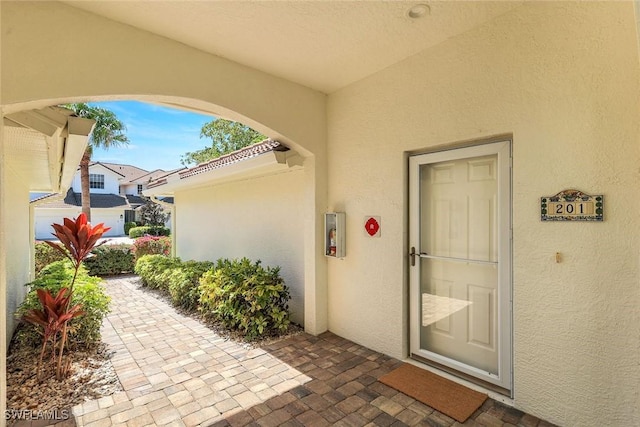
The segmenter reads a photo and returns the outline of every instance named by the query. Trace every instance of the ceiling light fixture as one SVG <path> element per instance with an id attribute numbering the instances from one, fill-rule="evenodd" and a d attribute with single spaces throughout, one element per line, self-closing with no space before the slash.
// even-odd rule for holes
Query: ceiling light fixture
<path id="1" fill-rule="evenodd" d="M 430 14 L 430 9 L 429 5 L 425 4 L 417 4 L 408 9 L 407 14 L 408 17 L 413 19 L 417 19 Z"/>

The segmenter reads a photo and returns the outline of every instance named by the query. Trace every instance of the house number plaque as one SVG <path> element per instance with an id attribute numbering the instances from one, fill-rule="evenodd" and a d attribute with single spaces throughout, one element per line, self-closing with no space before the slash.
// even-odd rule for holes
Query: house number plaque
<path id="1" fill-rule="evenodd" d="M 541 197 L 541 221 L 603 221 L 603 205 L 604 199 L 603 195 L 589 195 L 577 190 L 564 190 L 553 196 Z"/>

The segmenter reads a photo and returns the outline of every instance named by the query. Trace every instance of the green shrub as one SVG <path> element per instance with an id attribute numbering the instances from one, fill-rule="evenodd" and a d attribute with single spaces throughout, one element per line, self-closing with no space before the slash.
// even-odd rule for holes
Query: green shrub
<path id="1" fill-rule="evenodd" d="M 170 236 L 171 233 L 169 228 L 162 226 L 142 226 L 138 227 L 134 227 L 130 228 L 129 233 L 128 232 L 130 238 L 137 238 L 142 237 L 146 235 L 155 236 Z"/>
<path id="2" fill-rule="evenodd" d="M 66 259 L 62 253 L 56 250 L 44 242 L 35 242 L 35 272 L 37 276 L 41 270 L 48 265 L 56 261 Z"/>
<path id="3" fill-rule="evenodd" d="M 129 235 L 130 229 L 136 227 L 138 223 L 134 222 L 126 222 L 124 225 L 124 233 L 127 235 Z"/>
<path id="4" fill-rule="evenodd" d="M 145 255 L 137 259 L 134 271 L 142 280 L 142 284 L 151 288 L 160 289 L 168 291 L 168 277 L 171 273 L 173 268 L 179 267 L 182 261 L 178 258 L 169 257 L 162 255 Z"/>
<path id="5" fill-rule="evenodd" d="M 246 258 L 239 260 L 218 260 L 215 269 L 205 272 L 200 280 L 200 310 L 204 316 L 219 321 L 228 328 L 238 329 L 245 334 L 248 339 L 253 339 L 257 337 L 272 334 L 286 330 L 290 322 L 288 309 L 289 291 L 279 274 L 279 267 L 265 269 L 260 265 L 260 261 L 253 263 Z"/>
<path id="6" fill-rule="evenodd" d="M 89 276 L 85 268 L 81 267 L 75 282 L 73 297 L 71 305 L 81 304 L 84 314 L 69 321 L 69 333 L 74 342 L 86 345 L 100 342 L 100 329 L 103 319 L 109 311 L 110 297 L 106 294 L 100 278 Z M 30 290 L 25 299 L 16 312 L 16 316 L 20 318 L 30 310 L 41 306 L 36 293 L 36 289 L 46 289 L 55 295 L 63 287 L 68 287 L 72 281 L 74 270 L 70 260 L 53 262 L 42 270 L 35 281 L 29 284 Z M 36 347 L 41 345 L 42 339 L 40 332 L 41 328 L 29 323 L 23 322 L 23 326 L 17 332 L 16 338 L 22 342 Z"/>
<path id="7" fill-rule="evenodd" d="M 141 237 L 135 240 L 133 246 L 133 252 L 136 258 L 137 259 L 145 255 L 155 255 L 153 254 L 169 256 L 171 249 L 171 239 L 167 237 L 145 236 L 146 237 Z"/>
<path id="8" fill-rule="evenodd" d="M 95 276 L 101 276 L 114 275 L 133 272 L 135 266 L 134 261 L 133 246 L 129 244 L 116 244 L 112 245 L 103 245 L 96 248 L 92 251 L 93 256 L 85 260 L 84 263 L 90 275 Z"/>
<path id="9" fill-rule="evenodd" d="M 208 261 L 187 261 L 172 269 L 168 275 L 168 285 L 173 304 L 188 310 L 196 310 L 200 296 L 199 283 L 200 277 L 207 271 L 213 268 L 215 264 Z"/>

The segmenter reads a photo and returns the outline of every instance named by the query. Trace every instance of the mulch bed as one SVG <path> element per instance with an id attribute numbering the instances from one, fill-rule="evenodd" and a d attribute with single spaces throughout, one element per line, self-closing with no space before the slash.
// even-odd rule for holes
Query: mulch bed
<path id="1" fill-rule="evenodd" d="M 110 353 L 107 346 L 101 343 L 94 346 L 66 353 L 65 356 L 72 355 L 71 375 L 62 380 L 56 380 L 55 375 L 55 367 L 49 356 L 45 355 L 40 373 L 36 372 L 40 349 L 25 345 L 21 345 L 13 339 L 8 352 L 7 364 L 7 416 L 14 414 L 16 419 L 48 412 L 71 416 L 69 409 L 78 404 L 112 394 L 123 389 L 110 360 Z"/>

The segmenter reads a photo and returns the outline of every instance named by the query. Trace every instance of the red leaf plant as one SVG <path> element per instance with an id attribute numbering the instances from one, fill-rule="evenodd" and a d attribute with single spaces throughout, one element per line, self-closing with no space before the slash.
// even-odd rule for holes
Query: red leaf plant
<path id="1" fill-rule="evenodd" d="M 56 350 L 57 336 L 63 329 L 67 322 L 73 318 L 84 314 L 79 304 L 69 308 L 70 298 L 68 292 L 68 288 L 62 288 L 54 298 L 48 290 L 38 289 L 36 290 L 38 298 L 43 308 L 41 309 L 31 309 L 23 316 L 24 320 L 43 327 L 43 343 L 38 363 L 38 372 L 39 372 L 48 341 L 52 342 L 52 361 L 55 362 Z"/>
<path id="2" fill-rule="evenodd" d="M 76 273 L 82 263 L 90 254 L 94 248 L 103 244 L 104 242 L 96 245 L 97 241 L 101 238 L 103 234 L 111 229 L 110 227 L 105 227 L 103 222 L 92 227 L 87 221 L 86 214 L 82 213 L 74 220 L 65 217 L 62 224 L 51 224 L 55 232 L 51 233 L 60 240 L 61 244 L 50 241 L 44 241 L 49 245 L 60 252 L 66 257 L 70 259 L 74 266 Z M 75 274 L 70 291 L 73 292 L 73 284 L 75 281 Z"/>
<path id="3" fill-rule="evenodd" d="M 63 288 L 54 298 L 48 290 L 37 290 L 39 299 L 43 308 L 39 310 L 32 310 L 24 316 L 24 320 L 43 327 L 43 346 L 41 352 L 39 366 L 40 364 L 48 341 L 53 340 L 53 353 L 51 357 L 55 358 L 57 335 L 61 331 L 56 372 L 56 376 L 60 379 L 68 374 L 69 363 L 63 368 L 62 358 L 67 336 L 67 322 L 73 318 L 84 314 L 79 304 L 69 308 L 73 295 L 73 290 L 78 271 L 84 260 L 90 256 L 92 250 L 104 243 L 96 244 L 102 235 L 110 229 L 102 223 L 92 227 L 88 222 L 85 214 L 81 213 L 75 220 L 64 218 L 63 224 L 52 224 L 54 231 L 53 235 L 59 239 L 60 243 L 44 241 L 49 245 L 60 252 L 71 261 L 74 267 L 74 274 L 69 288 Z"/>

